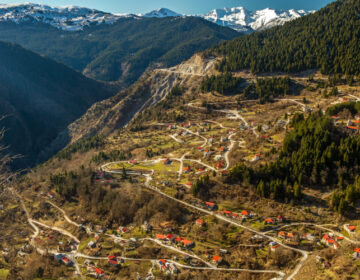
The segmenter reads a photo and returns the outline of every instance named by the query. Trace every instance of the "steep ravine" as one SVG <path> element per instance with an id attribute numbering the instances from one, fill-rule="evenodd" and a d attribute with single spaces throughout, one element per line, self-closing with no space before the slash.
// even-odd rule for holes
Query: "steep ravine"
<path id="1" fill-rule="evenodd" d="M 68 144 L 71 144 L 84 138 L 90 137 L 99 134 L 107 135 L 115 130 L 125 126 L 139 113 L 162 100 L 176 84 L 177 85 L 188 87 L 199 83 L 204 75 L 214 72 L 215 59 L 209 59 L 205 60 L 199 55 L 194 55 L 191 59 L 177 66 L 166 69 L 156 69 L 147 71 L 138 81 L 127 89 L 123 90 L 113 97 L 94 104 L 85 114 L 67 127 L 67 129 L 60 133 L 53 143 L 43 151 L 42 158 L 46 158 L 49 154 L 53 154 Z"/>

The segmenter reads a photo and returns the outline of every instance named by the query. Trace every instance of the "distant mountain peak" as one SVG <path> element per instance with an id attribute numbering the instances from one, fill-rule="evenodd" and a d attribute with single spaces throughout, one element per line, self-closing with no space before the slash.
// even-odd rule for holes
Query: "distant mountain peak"
<path id="1" fill-rule="evenodd" d="M 207 14 L 202 16 L 204 18 L 215 23 L 232 28 L 238 31 L 244 32 L 248 32 L 261 30 L 273 27 L 274 26 L 281 25 L 287 22 L 308 14 L 312 13 L 313 11 L 298 10 L 298 11 L 293 9 L 289 10 L 277 10 L 269 8 L 266 8 L 262 10 L 254 11 L 250 11 L 243 7 L 234 7 L 230 8 L 216 9 Z"/>
<path id="2" fill-rule="evenodd" d="M 79 31 L 84 29 L 84 27 L 94 24 L 113 24 L 121 18 L 128 17 L 159 18 L 172 17 L 180 17 L 185 16 L 166 8 L 157 9 L 145 14 L 134 15 L 132 14 L 112 14 L 93 9 L 75 6 L 57 7 L 46 5 L 27 3 L 21 4 L 0 4 L 0 21 L 11 21 L 17 23 L 32 21 L 45 23 L 57 28 L 67 31 Z M 243 32 L 251 32 L 266 29 L 274 26 L 281 25 L 288 21 L 292 20 L 311 13 L 313 11 L 297 10 L 276 10 L 268 8 L 257 11 L 250 11 L 243 7 L 234 7 L 213 10 L 205 15 L 195 15 L 220 25 L 225 26 Z"/>
<path id="3" fill-rule="evenodd" d="M 169 9 L 165 8 L 159 8 L 161 9 L 154 10 L 150 12 L 143 15 L 141 16 L 146 17 L 154 17 L 158 18 L 169 17 L 175 17 L 182 16 L 182 15 L 175 12 Z"/>

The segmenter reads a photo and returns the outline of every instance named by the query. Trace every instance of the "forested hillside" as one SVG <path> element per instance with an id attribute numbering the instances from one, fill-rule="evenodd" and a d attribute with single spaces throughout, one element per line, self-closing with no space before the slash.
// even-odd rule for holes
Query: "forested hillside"
<path id="1" fill-rule="evenodd" d="M 10 147 L 10 151 L 22 155 L 22 163 L 31 164 L 36 162 L 37 156 L 66 126 L 79 117 L 94 103 L 110 96 L 113 92 L 102 84 L 87 78 L 81 74 L 65 66 L 26 50 L 17 45 L 6 43 L 0 43 L 0 116 L 7 116 L 0 124 L 0 126 L 6 128 L 5 141 Z"/>
<path id="2" fill-rule="evenodd" d="M 191 57 L 195 52 L 204 50 L 219 43 L 224 40 L 230 40 L 241 34 L 229 28 L 222 27 L 202 19 L 193 17 L 179 18 L 142 18 L 131 17 L 122 19 L 111 25 L 105 24 L 88 26 L 83 31 L 73 32 L 63 31 L 46 24 L 31 22 L 18 24 L 7 22 L 0 23 L 0 40 L 18 43 L 24 47 L 38 53 L 46 55 L 79 71 L 83 71 L 88 76 L 99 80 L 110 81 L 121 81 L 128 85 L 133 82 L 153 63 L 161 63 L 165 67 L 173 66 Z"/>
<path id="3" fill-rule="evenodd" d="M 333 73 L 360 74 L 360 0 L 340 0 L 327 6 L 316 13 L 296 20 L 281 27 L 276 27 L 269 30 L 241 37 L 222 44 L 206 52 L 206 56 L 215 54 L 225 59 L 218 65 L 218 69 L 225 72 L 249 69 L 254 73 L 283 71 L 284 72 L 297 72 L 309 69 L 320 69 L 322 73 L 328 74 Z"/>

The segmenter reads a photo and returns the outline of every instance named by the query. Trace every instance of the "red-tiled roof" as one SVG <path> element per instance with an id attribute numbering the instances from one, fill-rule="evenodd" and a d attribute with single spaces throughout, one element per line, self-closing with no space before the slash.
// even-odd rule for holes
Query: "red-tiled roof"
<path id="1" fill-rule="evenodd" d="M 353 231 L 357 228 L 356 227 L 352 225 L 348 225 L 347 228 L 352 231 Z"/>
<path id="2" fill-rule="evenodd" d="M 219 262 L 221 259 L 221 257 L 216 255 L 214 256 L 213 256 L 212 260 L 216 262 Z"/>
<path id="3" fill-rule="evenodd" d="M 193 243 L 192 241 L 184 239 L 185 240 L 180 241 L 185 245 L 189 245 Z"/>
<path id="4" fill-rule="evenodd" d="M 119 263 L 115 260 L 109 260 L 108 263 L 117 265 Z"/>
<path id="5" fill-rule="evenodd" d="M 215 203 L 210 202 L 206 202 L 206 205 L 213 206 L 215 206 Z"/>
<path id="6" fill-rule="evenodd" d="M 98 275 L 100 275 L 104 274 L 104 271 L 100 269 L 95 267 L 94 270 Z"/>
<path id="7" fill-rule="evenodd" d="M 270 223 L 274 223 L 274 221 L 273 220 L 268 218 L 269 219 L 265 219 L 266 222 Z"/>
<path id="8" fill-rule="evenodd" d="M 116 259 L 116 256 L 112 255 L 108 256 L 108 258 L 109 260 Z"/>
<path id="9" fill-rule="evenodd" d="M 156 238 L 161 240 L 166 239 L 166 236 L 161 234 L 156 234 Z"/>
<path id="10" fill-rule="evenodd" d="M 249 214 L 249 212 L 245 210 L 241 212 L 243 215 L 248 216 Z"/>
<path id="11" fill-rule="evenodd" d="M 197 223 L 203 224 L 205 222 L 203 220 L 199 219 L 197 219 L 196 222 Z"/>
<path id="12" fill-rule="evenodd" d="M 355 248 L 354 251 L 358 253 L 360 253 L 360 248 Z"/>

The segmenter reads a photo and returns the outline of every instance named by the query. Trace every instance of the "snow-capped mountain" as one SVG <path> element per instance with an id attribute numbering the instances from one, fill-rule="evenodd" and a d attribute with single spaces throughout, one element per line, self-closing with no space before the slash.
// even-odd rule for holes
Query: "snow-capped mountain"
<path id="1" fill-rule="evenodd" d="M 157 18 L 185 16 L 165 8 L 158 9 L 145 14 L 134 15 L 132 14 L 112 14 L 92 9 L 74 6 L 64 7 L 55 7 L 47 5 L 26 3 L 22 4 L 0 4 L 0 21 L 12 21 L 18 23 L 29 21 L 34 21 L 49 24 L 57 28 L 68 31 L 78 31 L 83 30 L 83 28 L 92 24 L 111 24 L 124 17 L 136 17 Z M 297 11 L 293 10 L 284 11 L 280 10 L 267 9 L 256 11 L 249 11 L 242 7 L 235 7 L 233 8 L 216 9 L 205 15 L 196 15 L 219 25 L 226 26 L 238 31 L 247 32 L 257 31 L 284 24 L 286 22 L 311 13 L 311 11 L 307 11 L 301 10 Z"/>
<path id="2" fill-rule="evenodd" d="M 155 10 L 140 16 L 147 17 L 154 17 L 158 18 L 169 17 L 175 17 L 182 16 L 182 15 L 175 12 L 171 10 L 164 8 L 160 8 L 162 9 Z"/>
<path id="3" fill-rule="evenodd" d="M 238 31 L 245 32 L 257 31 L 262 30 L 286 23 L 287 22 L 306 15 L 311 13 L 314 11 L 294 10 L 276 10 L 267 8 L 267 9 L 255 11 L 249 11 L 242 7 L 235 7 L 233 8 L 216 9 L 205 15 L 202 16 L 202 17 L 217 24 L 229 27 Z"/>
<path id="4" fill-rule="evenodd" d="M 116 15 L 92 9 L 74 6 L 62 7 L 56 7 L 45 5 L 26 3 L 22 4 L 0 4 L 0 21 L 12 21 L 18 23 L 28 21 L 35 21 L 49 24 L 57 28 L 69 31 L 78 31 L 91 24 L 99 24 L 103 23 L 110 24 L 115 22 L 120 18 L 129 15 Z"/>

